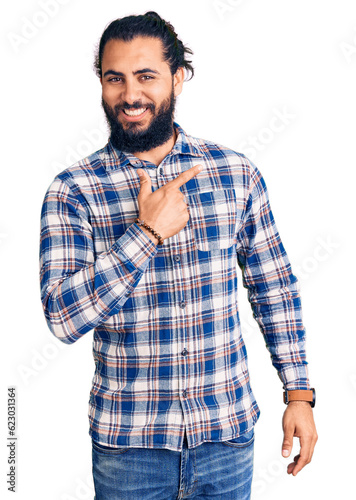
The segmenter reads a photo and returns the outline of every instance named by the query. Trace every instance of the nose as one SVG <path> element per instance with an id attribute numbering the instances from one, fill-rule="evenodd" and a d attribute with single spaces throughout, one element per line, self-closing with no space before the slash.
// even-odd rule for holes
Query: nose
<path id="1" fill-rule="evenodd" d="M 122 90 L 122 100 L 131 105 L 135 102 L 140 100 L 142 96 L 142 95 L 139 83 L 135 80 L 134 79 L 132 80 L 128 80 L 126 81 L 123 89 Z"/>

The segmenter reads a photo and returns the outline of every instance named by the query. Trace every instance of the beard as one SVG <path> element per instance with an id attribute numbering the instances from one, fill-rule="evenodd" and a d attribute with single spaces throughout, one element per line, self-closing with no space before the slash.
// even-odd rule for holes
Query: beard
<path id="1" fill-rule="evenodd" d="M 156 107 L 153 103 L 147 104 L 143 104 L 140 100 L 131 105 L 125 103 L 116 105 L 112 108 L 102 97 L 102 105 L 110 130 L 110 141 L 116 149 L 130 153 L 150 151 L 150 150 L 162 145 L 168 141 L 173 135 L 174 131 L 173 123 L 175 106 L 175 98 L 173 88 L 170 97 L 164 100 L 156 113 Z M 119 112 L 124 109 L 139 109 L 141 108 L 149 108 L 153 116 L 151 123 L 146 130 L 140 131 L 139 126 L 139 122 L 127 122 L 126 130 L 118 119 Z"/>

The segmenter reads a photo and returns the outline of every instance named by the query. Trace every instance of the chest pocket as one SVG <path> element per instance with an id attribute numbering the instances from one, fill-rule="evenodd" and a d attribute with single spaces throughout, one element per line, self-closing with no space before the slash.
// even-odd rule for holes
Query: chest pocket
<path id="1" fill-rule="evenodd" d="M 201 193 L 189 196 L 189 201 L 190 219 L 195 246 L 198 250 L 206 252 L 214 252 L 223 250 L 232 247 L 235 241 L 237 217 L 235 190 L 230 189 Z"/>

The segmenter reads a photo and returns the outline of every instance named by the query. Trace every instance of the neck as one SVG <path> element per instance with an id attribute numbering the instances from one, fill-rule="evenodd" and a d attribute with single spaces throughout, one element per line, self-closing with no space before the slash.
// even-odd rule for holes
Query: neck
<path id="1" fill-rule="evenodd" d="M 136 157 L 142 160 L 150 162 L 158 166 L 162 161 L 169 153 L 172 149 L 175 143 L 177 138 L 177 134 L 174 128 L 173 134 L 169 140 L 163 144 L 159 146 L 148 151 L 142 152 L 133 153 Z"/>

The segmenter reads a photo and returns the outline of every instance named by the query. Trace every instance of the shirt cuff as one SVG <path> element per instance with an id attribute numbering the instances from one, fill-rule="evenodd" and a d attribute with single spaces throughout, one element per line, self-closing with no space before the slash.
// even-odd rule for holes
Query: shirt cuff
<path id="1" fill-rule="evenodd" d="M 146 270 L 149 262 L 157 252 L 157 247 L 154 243 L 138 225 L 132 224 L 125 233 L 112 247 L 112 251 L 117 255 L 120 260 L 130 267 L 132 267 L 142 272 Z"/>
<path id="2" fill-rule="evenodd" d="M 307 362 L 300 364 L 289 364 L 287 365 L 279 371 L 279 376 L 283 384 L 285 390 L 310 390 L 310 385 L 308 371 Z"/>

